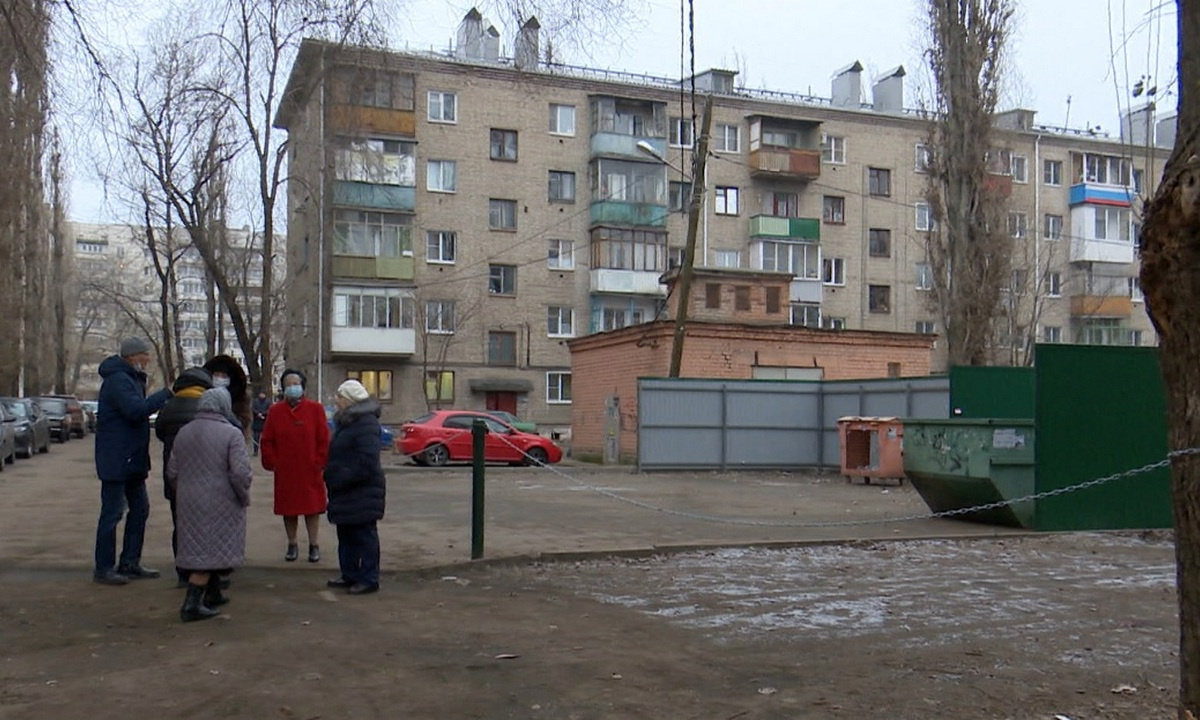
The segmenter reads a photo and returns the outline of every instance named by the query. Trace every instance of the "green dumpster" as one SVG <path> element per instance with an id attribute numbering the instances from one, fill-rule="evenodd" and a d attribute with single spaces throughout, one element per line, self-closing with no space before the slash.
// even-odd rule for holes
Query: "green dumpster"
<path id="1" fill-rule="evenodd" d="M 951 419 L 904 419 L 903 467 L 906 475 L 932 511 L 943 512 L 1008 500 L 1033 494 L 1035 490 L 1034 419 L 955 418 Z M 1031 501 L 954 516 L 975 522 L 1033 528 L 1035 504 Z"/>

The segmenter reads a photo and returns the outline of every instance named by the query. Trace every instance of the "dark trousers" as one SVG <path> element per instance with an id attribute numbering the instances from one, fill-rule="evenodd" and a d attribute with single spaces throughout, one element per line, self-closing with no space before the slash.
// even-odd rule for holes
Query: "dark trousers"
<path id="1" fill-rule="evenodd" d="M 97 527 L 95 547 L 95 573 L 99 575 L 120 567 L 140 565 L 145 529 L 149 513 L 149 501 L 144 478 L 135 480 L 101 482 L 101 509 Z M 125 520 L 124 534 L 118 567 L 116 548 L 116 532 L 123 516 Z"/>
<path id="2" fill-rule="evenodd" d="M 336 525 L 338 544 L 338 557 L 342 577 L 351 583 L 375 586 L 379 585 L 380 547 L 376 522 L 372 521 L 368 523 Z"/>
<path id="3" fill-rule="evenodd" d="M 260 440 L 262 432 L 262 428 L 253 428 L 252 430 L 253 446 L 253 454 L 258 456 L 260 447 Z"/>

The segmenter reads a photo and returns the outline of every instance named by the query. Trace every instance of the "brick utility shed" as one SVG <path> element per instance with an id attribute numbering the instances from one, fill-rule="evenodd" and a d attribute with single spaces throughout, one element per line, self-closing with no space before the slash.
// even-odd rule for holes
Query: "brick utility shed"
<path id="1" fill-rule="evenodd" d="M 731 269 L 695 269 L 680 375 L 689 378 L 845 380 L 929 375 L 936 335 L 853 330 L 827 330 L 787 324 L 791 274 Z M 585 336 L 570 341 L 572 376 L 572 453 L 577 457 L 600 456 L 603 450 L 607 398 L 619 397 L 621 418 L 619 444 L 623 461 L 637 458 L 637 379 L 643 377 L 668 377 L 674 328 L 673 319 L 657 321 Z M 662 276 L 673 299 L 676 271 Z M 674 302 L 669 300 L 665 317 L 675 318 Z"/>

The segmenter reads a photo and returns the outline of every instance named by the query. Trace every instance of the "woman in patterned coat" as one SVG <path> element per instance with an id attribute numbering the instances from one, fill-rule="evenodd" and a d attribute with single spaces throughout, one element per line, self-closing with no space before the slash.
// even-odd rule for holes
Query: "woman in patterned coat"
<path id="1" fill-rule="evenodd" d="M 218 574 L 241 566 L 244 561 L 246 534 L 246 509 L 249 505 L 252 471 L 243 434 L 234 423 L 230 396 L 224 388 L 212 388 L 201 395 L 195 418 L 181 429 L 176 437 L 167 469 L 167 476 L 175 482 L 178 544 L 176 563 L 179 568 L 190 571 L 186 598 L 181 609 L 181 619 L 185 622 L 210 618 L 219 613 L 214 607 L 227 601 L 221 592 Z"/>

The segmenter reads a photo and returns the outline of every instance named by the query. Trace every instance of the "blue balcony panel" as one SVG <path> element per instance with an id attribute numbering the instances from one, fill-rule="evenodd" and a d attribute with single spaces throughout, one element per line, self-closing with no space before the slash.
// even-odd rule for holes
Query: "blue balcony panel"
<path id="1" fill-rule="evenodd" d="M 1080 183 L 1070 187 L 1069 205 L 1074 206 L 1082 204 L 1090 204 L 1123 207 L 1130 207 L 1137 194 L 1131 186 L 1126 188 L 1085 183 Z"/>
<path id="2" fill-rule="evenodd" d="M 334 203 L 340 206 L 346 206 L 394 211 L 409 212 L 415 211 L 415 188 L 390 185 L 380 185 L 347 181 L 336 181 L 334 185 Z"/>

